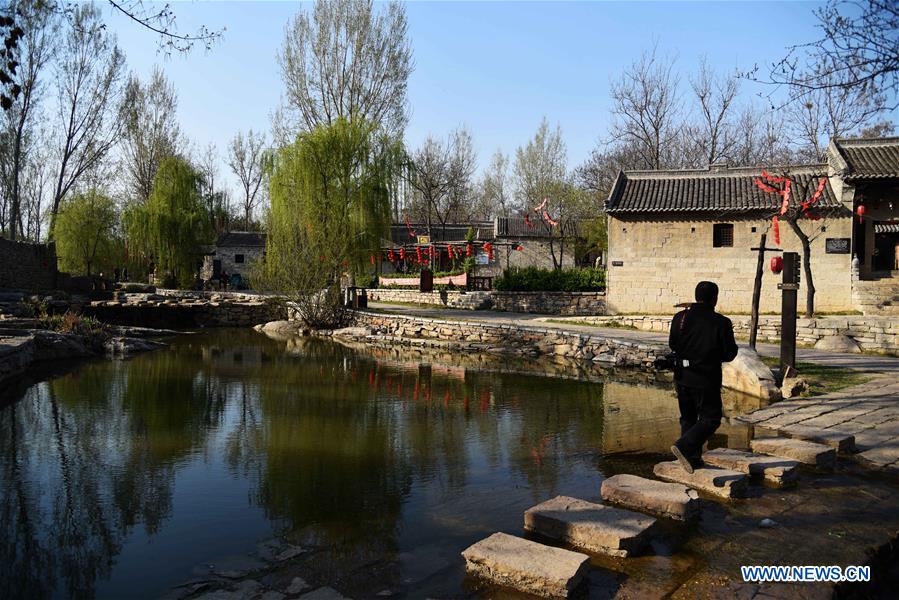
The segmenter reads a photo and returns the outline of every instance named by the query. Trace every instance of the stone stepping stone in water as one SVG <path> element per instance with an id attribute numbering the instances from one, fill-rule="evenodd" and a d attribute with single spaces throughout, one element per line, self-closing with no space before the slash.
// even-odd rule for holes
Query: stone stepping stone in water
<path id="1" fill-rule="evenodd" d="M 629 474 L 620 474 L 604 479 L 601 488 L 601 494 L 604 501 L 637 510 L 676 520 L 689 521 L 698 517 L 700 512 L 700 504 L 698 492 L 682 484 L 657 481 Z"/>
<path id="2" fill-rule="evenodd" d="M 558 496 L 526 510 L 524 517 L 524 529 L 552 539 L 562 541 L 591 552 L 623 557 L 639 552 L 646 543 L 649 530 L 655 523 L 655 518 L 636 512 L 597 504 L 566 496 Z"/>
<path id="3" fill-rule="evenodd" d="M 765 438 L 756 438 L 749 443 L 754 452 L 796 460 L 802 463 L 812 465 L 822 469 L 832 470 L 835 466 L 836 460 L 836 449 L 825 445 L 798 439 L 779 437 L 767 437 Z"/>
<path id="4" fill-rule="evenodd" d="M 812 442 L 832 447 L 838 452 L 851 452 L 855 450 L 855 436 L 850 433 L 842 431 L 838 426 L 826 429 L 799 424 L 781 428 L 778 435 Z"/>
<path id="5" fill-rule="evenodd" d="M 693 474 L 689 474 L 683 469 L 678 461 L 657 463 L 654 467 L 654 474 L 663 480 L 682 484 L 710 495 L 725 499 L 739 498 L 745 496 L 748 486 L 748 479 L 745 474 L 737 471 L 715 467 L 706 467 L 695 469 Z"/>
<path id="6" fill-rule="evenodd" d="M 780 486 L 787 486 L 794 485 L 798 479 L 798 471 L 799 461 L 790 459 L 725 448 L 719 448 L 704 453 L 702 457 L 706 463 L 718 467 L 728 469 L 763 478 L 767 482 Z"/>
<path id="7" fill-rule="evenodd" d="M 548 598 L 566 598 L 581 582 L 588 568 L 589 557 L 584 554 L 550 546 L 503 533 L 496 533 L 474 544 L 462 552 L 469 573 L 502 586 Z"/>

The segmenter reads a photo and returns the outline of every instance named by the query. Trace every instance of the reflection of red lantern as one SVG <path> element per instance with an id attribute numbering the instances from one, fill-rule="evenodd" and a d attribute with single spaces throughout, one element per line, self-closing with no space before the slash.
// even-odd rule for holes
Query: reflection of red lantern
<path id="1" fill-rule="evenodd" d="M 395 260 L 395 254 L 393 249 L 391 248 L 388 253 L 388 257 L 390 262 L 394 262 Z"/>
<path id="2" fill-rule="evenodd" d="M 777 274 L 781 273 L 783 269 L 783 258 L 780 256 L 773 256 L 770 261 L 770 266 L 772 273 Z"/>
<path id="3" fill-rule="evenodd" d="M 856 212 L 858 216 L 859 222 L 860 223 L 862 223 L 862 217 L 865 215 L 866 209 L 864 205 L 861 204 L 857 207 Z"/>

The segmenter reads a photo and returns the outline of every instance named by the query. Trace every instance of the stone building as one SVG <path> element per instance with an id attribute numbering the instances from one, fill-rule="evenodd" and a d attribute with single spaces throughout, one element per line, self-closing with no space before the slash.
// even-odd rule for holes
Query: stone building
<path id="1" fill-rule="evenodd" d="M 758 245 L 761 233 L 768 232 L 768 246 L 773 247 L 772 218 L 780 204 L 780 196 L 763 192 L 754 183 L 763 168 L 714 166 L 698 170 L 629 171 L 620 173 L 606 202 L 609 235 L 608 306 L 613 313 L 672 313 L 676 303 L 692 301 L 695 282 L 705 279 L 717 282 L 721 289 L 720 310 L 732 313 L 748 313 L 750 308 L 758 254 L 750 249 Z M 825 312 L 863 311 L 867 314 L 899 314 L 899 269 L 894 261 L 899 243 L 899 138 L 832 140 L 825 163 L 811 165 L 766 167 L 770 173 L 785 174 L 813 190 L 820 176 L 829 178 L 817 206 L 820 220 L 801 220 L 801 229 L 812 238 L 812 269 L 816 293 L 816 311 Z M 779 279 L 765 265 L 761 312 L 780 311 Z M 801 252 L 800 241 L 785 222 L 780 224 L 782 250 Z M 853 270 L 853 257 L 858 257 L 858 271 Z M 804 288 L 800 289 L 800 307 L 804 302 Z"/>
<path id="2" fill-rule="evenodd" d="M 398 265 L 386 260 L 386 253 L 392 247 L 396 253 L 401 246 L 408 252 L 414 253 L 417 246 L 424 248 L 434 245 L 440 252 L 439 269 L 444 270 L 451 267 L 446 248 L 450 244 L 457 248 L 465 245 L 469 230 L 473 230 L 475 247 L 480 248 L 485 241 L 491 243 L 494 249 L 492 261 L 486 252 L 478 252 L 476 259 L 478 264 L 477 274 L 481 276 L 499 276 L 504 269 L 511 267 L 536 267 L 550 269 L 554 268 L 554 257 L 565 268 L 575 267 L 575 239 L 577 235 L 576 226 L 572 223 L 562 225 L 566 239 L 564 243 L 560 243 L 558 230 L 553 230 L 537 219 L 530 223 L 519 217 L 502 217 L 489 221 L 479 221 L 467 223 L 449 223 L 445 225 L 433 225 L 429 237 L 427 225 L 422 223 L 396 223 L 391 226 L 391 241 L 382 248 L 381 273 L 394 273 Z"/>
<path id="3" fill-rule="evenodd" d="M 223 271 L 230 275 L 238 274 L 246 281 L 249 277 L 251 265 L 264 257 L 265 252 L 266 236 L 263 232 L 231 231 L 220 235 L 212 249 L 205 255 L 201 275 L 202 280 L 217 279 Z"/>

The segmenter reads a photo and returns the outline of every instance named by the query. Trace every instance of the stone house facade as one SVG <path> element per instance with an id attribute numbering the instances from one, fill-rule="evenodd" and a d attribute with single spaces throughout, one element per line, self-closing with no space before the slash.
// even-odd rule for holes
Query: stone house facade
<path id="1" fill-rule="evenodd" d="M 251 265 L 255 262 L 260 260 L 265 256 L 266 233 L 241 231 L 232 231 L 220 235 L 214 246 L 204 257 L 203 266 L 201 270 L 201 276 L 203 280 L 217 279 L 223 271 L 229 275 L 239 274 L 245 281 L 249 278 Z"/>
<path id="2" fill-rule="evenodd" d="M 693 301 L 693 289 L 699 280 L 717 281 L 721 291 L 719 306 L 724 313 L 749 313 L 758 255 L 750 248 L 758 246 L 761 233 L 768 233 L 767 247 L 775 247 L 771 218 L 780 206 L 780 196 L 761 191 L 754 182 L 763 169 L 756 167 L 712 167 L 700 170 L 632 171 L 620 173 L 606 202 L 609 235 L 608 306 L 611 313 L 669 314 L 677 303 Z M 800 221 L 801 228 L 812 240 L 812 269 L 816 292 L 816 310 L 823 312 L 857 311 L 888 314 L 899 309 L 899 271 L 882 256 L 899 245 L 899 138 L 832 140 L 826 163 L 766 168 L 770 173 L 785 174 L 812 190 L 821 176 L 829 178 L 815 210 L 821 219 Z M 760 311 L 777 313 L 780 309 L 779 275 L 773 275 L 768 267 L 769 252 L 766 261 Z M 780 224 L 782 250 L 802 253 L 800 241 L 785 222 Z M 804 302 L 804 288 L 800 289 L 800 307 Z M 857 270 L 853 270 L 853 257 L 858 257 Z"/>

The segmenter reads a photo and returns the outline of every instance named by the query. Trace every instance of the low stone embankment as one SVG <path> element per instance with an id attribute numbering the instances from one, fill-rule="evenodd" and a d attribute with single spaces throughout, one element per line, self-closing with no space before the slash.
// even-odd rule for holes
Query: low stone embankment
<path id="1" fill-rule="evenodd" d="M 487 353 L 528 356 L 553 356 L 588 361 L 601 365 L 655 370 L 654 361 L 669 352 L 667 345 L 660 343 L 641 343 L 617 338 L 608 334 L 589 334 L 544 327 L 454 320 L 443 320 L 366 311 L 354 311 L 354 326 L 333 332 L 334 337 L 372 344 L 391 344 L 411 346 L 433 346 L 443 348 L 463 348 Z M 724 387 L 758 398 L 769 400 L 781 397 L 771 372 L 754 353 L 742 348 L 738 359 L 724 369 Z"/>
<path id="2" fill-rule="evenodd" d="M 801 344 L 818 347 L 824 349 L 836 338 L 850 338 L 849 352 L 853 343 L 860 351 L 880 352 L 899 355 L 899 317 L 849 315 L 851 316 L 828 316 L 809 319 L 801 318 L 797 320 L 797 341 Z M 639 330 L 658 332 L 667 332 L 671 321 L 671 316 L 655 315 L 621 315 L 617 316 L 587 316 L 577 320 L 598 325 L 613 323 L 633 327 Z M 780 339 L 780 316 L 762 316 L 759 323 L 758 342 L 778 343 Z M 739 337 L 748 338 L 749 334 L 750 317 L 742 315 L 730 317 L 734 325 L 735 334 Z"/>
<path id="3" fill-rule="evenodd" d="M 368 289 L 368 296 L 371 301 L 396 302 L 442 306 L 461 309 L 478 310 L 491 308 L 495 310 L 511 312 L 574 316 L 583 315 L 601 315 L 606 313 L 605 292 L 511 292 L 493 291 L 485 292 L 451 291 L 420 292 L 416 290 L 386 289 Z"/>

